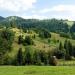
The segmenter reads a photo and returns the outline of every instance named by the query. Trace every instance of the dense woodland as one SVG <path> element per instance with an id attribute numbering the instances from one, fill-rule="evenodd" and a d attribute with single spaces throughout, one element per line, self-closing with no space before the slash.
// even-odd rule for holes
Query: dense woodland
<path id="1" fill-rule="evenodd" d="M 75 24 L 74 22 L 72 26 L 69 26 L 65 21 L 65 20 L 50 19 L 46 20 L 30 19 L 25 19 L 15 16 L 10 16 L 12 17 L 8 17 L 6 18 L 0 17 L 0 65 L 18 65 L 16 66 L 21 65 L 51 65 L 55 66 L 58 65 L 58 60 L 63 59 L 66 61 L 69 60 L 74 60 L 75 58 L 75 44 L 71 44 L 73 43 L 68 39 L 75 40 Z M 47 40 L 48 44 L 52 43 L 50 42 L 53 41 L 54 41 L 55 46 L 56 45 L 54 49 L 52 50 L 38 50 L 38 48 L 36 49 L 31 48 L 30 46 L 36 46 L 36 43 L 35 42 L 37 38 L 40 38 L 42 40 Z M 52 38 L 52 33 L 60 34 L 58 35 L 61 37 L 62 37 L 66 38 L 63 44 L 58 38 L 58 40 L 51 40 Z M 13 44 L 15 44 L 15 42 L 20 46 L 17 51 L 15 55 L 12 57 L 10 56 L 10 52 L 14 51 L 13 50 Z M 16 33 L 11 29 L 16 28 L 21 31 L 20 32 L 16 38 Z M 31 33 L 34 36 L 30 36 Z M 26 35 L 24 34 L 28 34 L 30 35 Z M 35 32 L 35 34 L 32 33 Z M 55 44 L 58 43 L 58 45 Z M 23 48 L 24 46 L 24 50 Z M 16 49 L 16 46 L 15 47 Z M 45 49 L 45 46 L 44 47 Z"/>

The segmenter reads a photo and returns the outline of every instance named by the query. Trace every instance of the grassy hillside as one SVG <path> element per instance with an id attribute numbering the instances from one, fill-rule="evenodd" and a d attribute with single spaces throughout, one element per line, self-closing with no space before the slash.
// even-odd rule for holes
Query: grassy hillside
<path id="1" fill-rule="evenodd" d="M 72 21 L 65 21 L 65 23 L 66 23 L 71 27 L 72 26 L 74 22 Z"/>
<path id="2" fill-rule="evenodd" d="M 34 39 L 33 37 L 34 43 L 34 45 L 29 46 L 34 49 L 43 50 L 51 50 L 57 46 L 58 46 L 60 41 L 61 41 L 63 44 L 66 39 L 67 38 L 61 37 L 60 36 L 60 35 L 55 33 L 51 33 L 52 37 L 51 35 L 51 38 L 46 39 L 42 39 L 37 35 L 39 34 L 36 34 L 33 30 L 32 33 L 24 33 L 23 31 L 16 28 L 12 28 L 11 31 L 12 29 L 15 33 L 15 38 L 13 44 L 13 49 L 11 53 L 10 52 L 10 56 L 12 52 L 12 55 L 16 53 L 17 50 L 21 47 L 22 47 L 24 51 L 25 47 L 26 46 L 20 45 L 16 42 L 18 42 L 17 39 L 18 41 L 18 36 L 21 35 L 23 35 L 24 38 L 25 36 L 30 35 L 32 37 L 35 33 L 36 38 Z M 74 46 L 75 44 L 75 40 L 69 39 L 67 39 L 71 41 Z M 50 39 L 50 43 L 48 43 L 48 39 Z M 60 40 L 59 41 L 59 42 L 56 41 Z M 14 52 L 14 53 L 13 54 L 13 52 Z"/>
<path id="3" fill-rule="evenodd" d="M 65 67 L 58 66 L 56 67 L 44 66 L 40 66 L 42 67 L 38 66 L 24 66 L 26 67 L 20 66 L 17 67 L 13 66 L 8 66 L 10 67 L 6 66 L 2 66 L 4 67 L 0 67 L 0 75 L 75 75 L 75 67 L 71 66 L 73 67 L 66 66 L 68 67 L 63 66 Z"/>
<path id="4" fill-rule="evenodd" d="M 66 38 L 62 37 L 59 36 L 59 34 L 53 33 L 50 34 L 52 35 L 51 38 L 46 39 L 42 39 L 37 35 L 39 34 L 37 34 L 33 31 L 30 33 L 24 33 L 23 31 L 16 28 L 12 28 L 11 31 L 12 29 L 15 33 L 15 37 L 12 47 L 13 47 L 11 52 L 9 54 L 10 56 L 14 56 L 18 51 L 21 46 L 23 51 L 24 51 L 26 46 L 20 45 L 17 43 L 19 41 L 17 40 L 19 35 L 23 35 L 24 38 L 25 36 L 30 35 L 32 37 L 35 33 L 36 38 L 34 39 L 33 37 L 34 43 L 34 45 L 30 45 L 30 47 L 34 50 L 46 50 L 44 51 L 52 50 L 57 46 L 58 46 L 60 41 L 64 44 L 64 40 L 65 42 Z M 69 39 L 67 39 L 71 41 L 74 46 L 75 44 L 75 40 Z M 50 39 L 50 43 L 49 44 L 48 39 Z M 59 39 L 59 42 L 56 41 L 58 41 Z"/>
<path id="5" fill-rule="evenodd" d="M 51 66 L 0 66 L 0 75 L 75 75 L 75 70 L 74 72 L 75 68 L 75 67 L 73 67 L 75 64 L 75 57 L 73 60 L 67 61 L 63 61 L 63 59 L 58 60 L 58 66 L 53 66 L 55 67 Z M 19 35 L 23 35 L 23 38 L 28 35 L 32 37 L 35 33 L 36 38 L 32 38 L 34 42 L 34 45 L 30 45 L 30 47 L 34 50 L 46 50 L 44 51 L 52 50 L 57 47 L 58 47 L 60 41 L 61 41 L 63 45 L 64 43 L 64 41 L 68 38 L 60 37 L 60 35 L 55 33 L 51 33 L 51 38 L 44 39 L 46 38 L 40 38 L 36 32 L 32 30 L 31 31 L 30 33 L 24 33 L 23 31 L 16 28 L 12 28 L 9 30 L 13 30 L 15 34 L 15 35 L 12 46 L 12 50 L 11 51 L 10 50 L 8 54 L 11 58 L 15 56 L 19 49 L 21 47 L 24 52 L 26 46 L 21 45 L 23 44 L 19 45 L 18 42 L 18 37 Z M 67 39 L 71 41 L 74 46 L 75 44 L 75 40 L 69 39 Z M 50 40 L 50 42 L 48 42 L 48 39 L 51 39 Z M 63 65 L 65 66 L 62 66 Z"/>

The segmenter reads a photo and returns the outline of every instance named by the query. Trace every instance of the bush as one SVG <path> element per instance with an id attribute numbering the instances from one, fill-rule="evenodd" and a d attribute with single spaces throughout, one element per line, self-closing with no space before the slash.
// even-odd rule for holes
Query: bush
<path id="1" fill-rule="evenodd" d="M 62 32 L 61 34 L 60 32 L 60 37 L 70 38 L 70 34 Z"/>
<path id="2" fill-rule="evenodd" d="M 19 48 L 17 55 L 17 65 L 22 65 L 23 63 L 23 57 L 22 48 Z"/>
<path id="3" fill-rule="evenodd" d="M 39 51 L 36 51 L 35 49 L 33 56 L 33 64 L 36 65 L 41 65 L 41 60 L 39 55 Z"/>
<path id="4" fill-rule="evenodd" d="M 60 59 L 64 58 L 65 54 L 65 53 L 64 49 L 63 51 L 58 50 L 54 52 L 54 55 L 59 59 Z"/>
<path id="5" fill-rule="evenodd" d="M 33 45 L 34 43 L 31 37 L 30 36 L 26 36 L 23 42 L 23 45 Z"/>
<path id="6" fill-rule="evenodd" d="M 23 42 L 23 36 L 19 35 L 21 36 L 18 36 L 18 44 L 22 44 Z"/>
<path id="7" fill-rule="evenodd" d="M 71 56 L 66 54 L 65 56 L 65 60 L 71 60 L 72 59 Z"/>
<path id="8" fill-rule="evenodd" d="M 58 60 L 57 60 L 56 56 L 51 56 L 49 64 L 53 66 L 56 66 L 58 64 Z"/>
<path id="9" fill-rule="evenodd" d="M 39 37 L 44 38 L 51 38 L 51 35 L 49 31 L 43 29 L 43 31 L 42 29 L 39 33 Z"/>
<path id="10" fill-rule="evenodd" d="M 12 31 L 8 29 L 3 29 L 5 30 L 1 30 L 0 35 L 0 52 L 3 52 L 4 55 L 6 52 L 11 50 L 13 41 L 14 39 L 14 35 L 13 31 Z"/>
<path id="11" fill-rule="evenodd" d="M 75 34 L 71 34 L 72 39 L 74 39 L 75 41 Z"/>
<path id="12" fill-rule="evenodd" d="M 26 47 L 25 49 L 24 56 L 24 61 L 25 65 L 31 65 L 33 62 L 33 58 L 32 60 L 33 55 L 32 50 L 30 47 Z"/>

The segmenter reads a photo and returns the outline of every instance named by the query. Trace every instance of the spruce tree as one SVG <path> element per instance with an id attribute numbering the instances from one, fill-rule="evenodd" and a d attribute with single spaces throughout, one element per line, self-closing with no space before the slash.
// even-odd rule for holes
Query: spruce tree
<path id="1" fill-rule="evenodd" d="M 32 52 L 30 47 L 26 47 L 25 50 L 24 55 L 25 57 L 24 58 L 25 64 L 29 65 L 32 64 Z"/>
<path id="2" fill-rule="evenodd" d="M 33 56 L 33 64 L 36 65 L 41 65 L 41 60 L 39 55 L 39 51 L 36 51 L 35 49 Z"/>
<path id="3" fill-rule="evenodd" d="M 23 57 L 22 48 L 19 48 L 19 50 L 17 54 L 17 65 L 22 65 L 23 63 Z"/>

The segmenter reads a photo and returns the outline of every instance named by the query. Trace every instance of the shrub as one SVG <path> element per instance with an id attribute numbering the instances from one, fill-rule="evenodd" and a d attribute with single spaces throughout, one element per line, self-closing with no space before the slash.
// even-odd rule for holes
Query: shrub
<path id="1" fill-rule="evenodd" d="M 58 64 L 58 60 L 57 60 L 56 56 L 51 56 L 49 64 L 53 66 L 56 66 Z"/>
<path id="2" fill-rule="evenodd" d="M 43 31 L 42 29 L 39 33 L 39 37 L 44 38 L 51 38 L 51 35 L 49 31 L 43 29 Z"/>
<path id="3" fill-rule="evenodd" d="M 61 34 L 60 32 L 60 37 L 70 38 L 70 34 L 62 32 Z"/>
<path id="4" fill-rule="evenodd" d="M 18 44 L 22 44 L 23 42 L 23 36 L 19 35 L 21 36 L 18 36 Z"/>
<path id="5" fill-rule="evenodd" d="M 34 43 L 31 37 L 30 36 L 26 36 L 23 42 L 23 45 L 33 45 Z"/>

